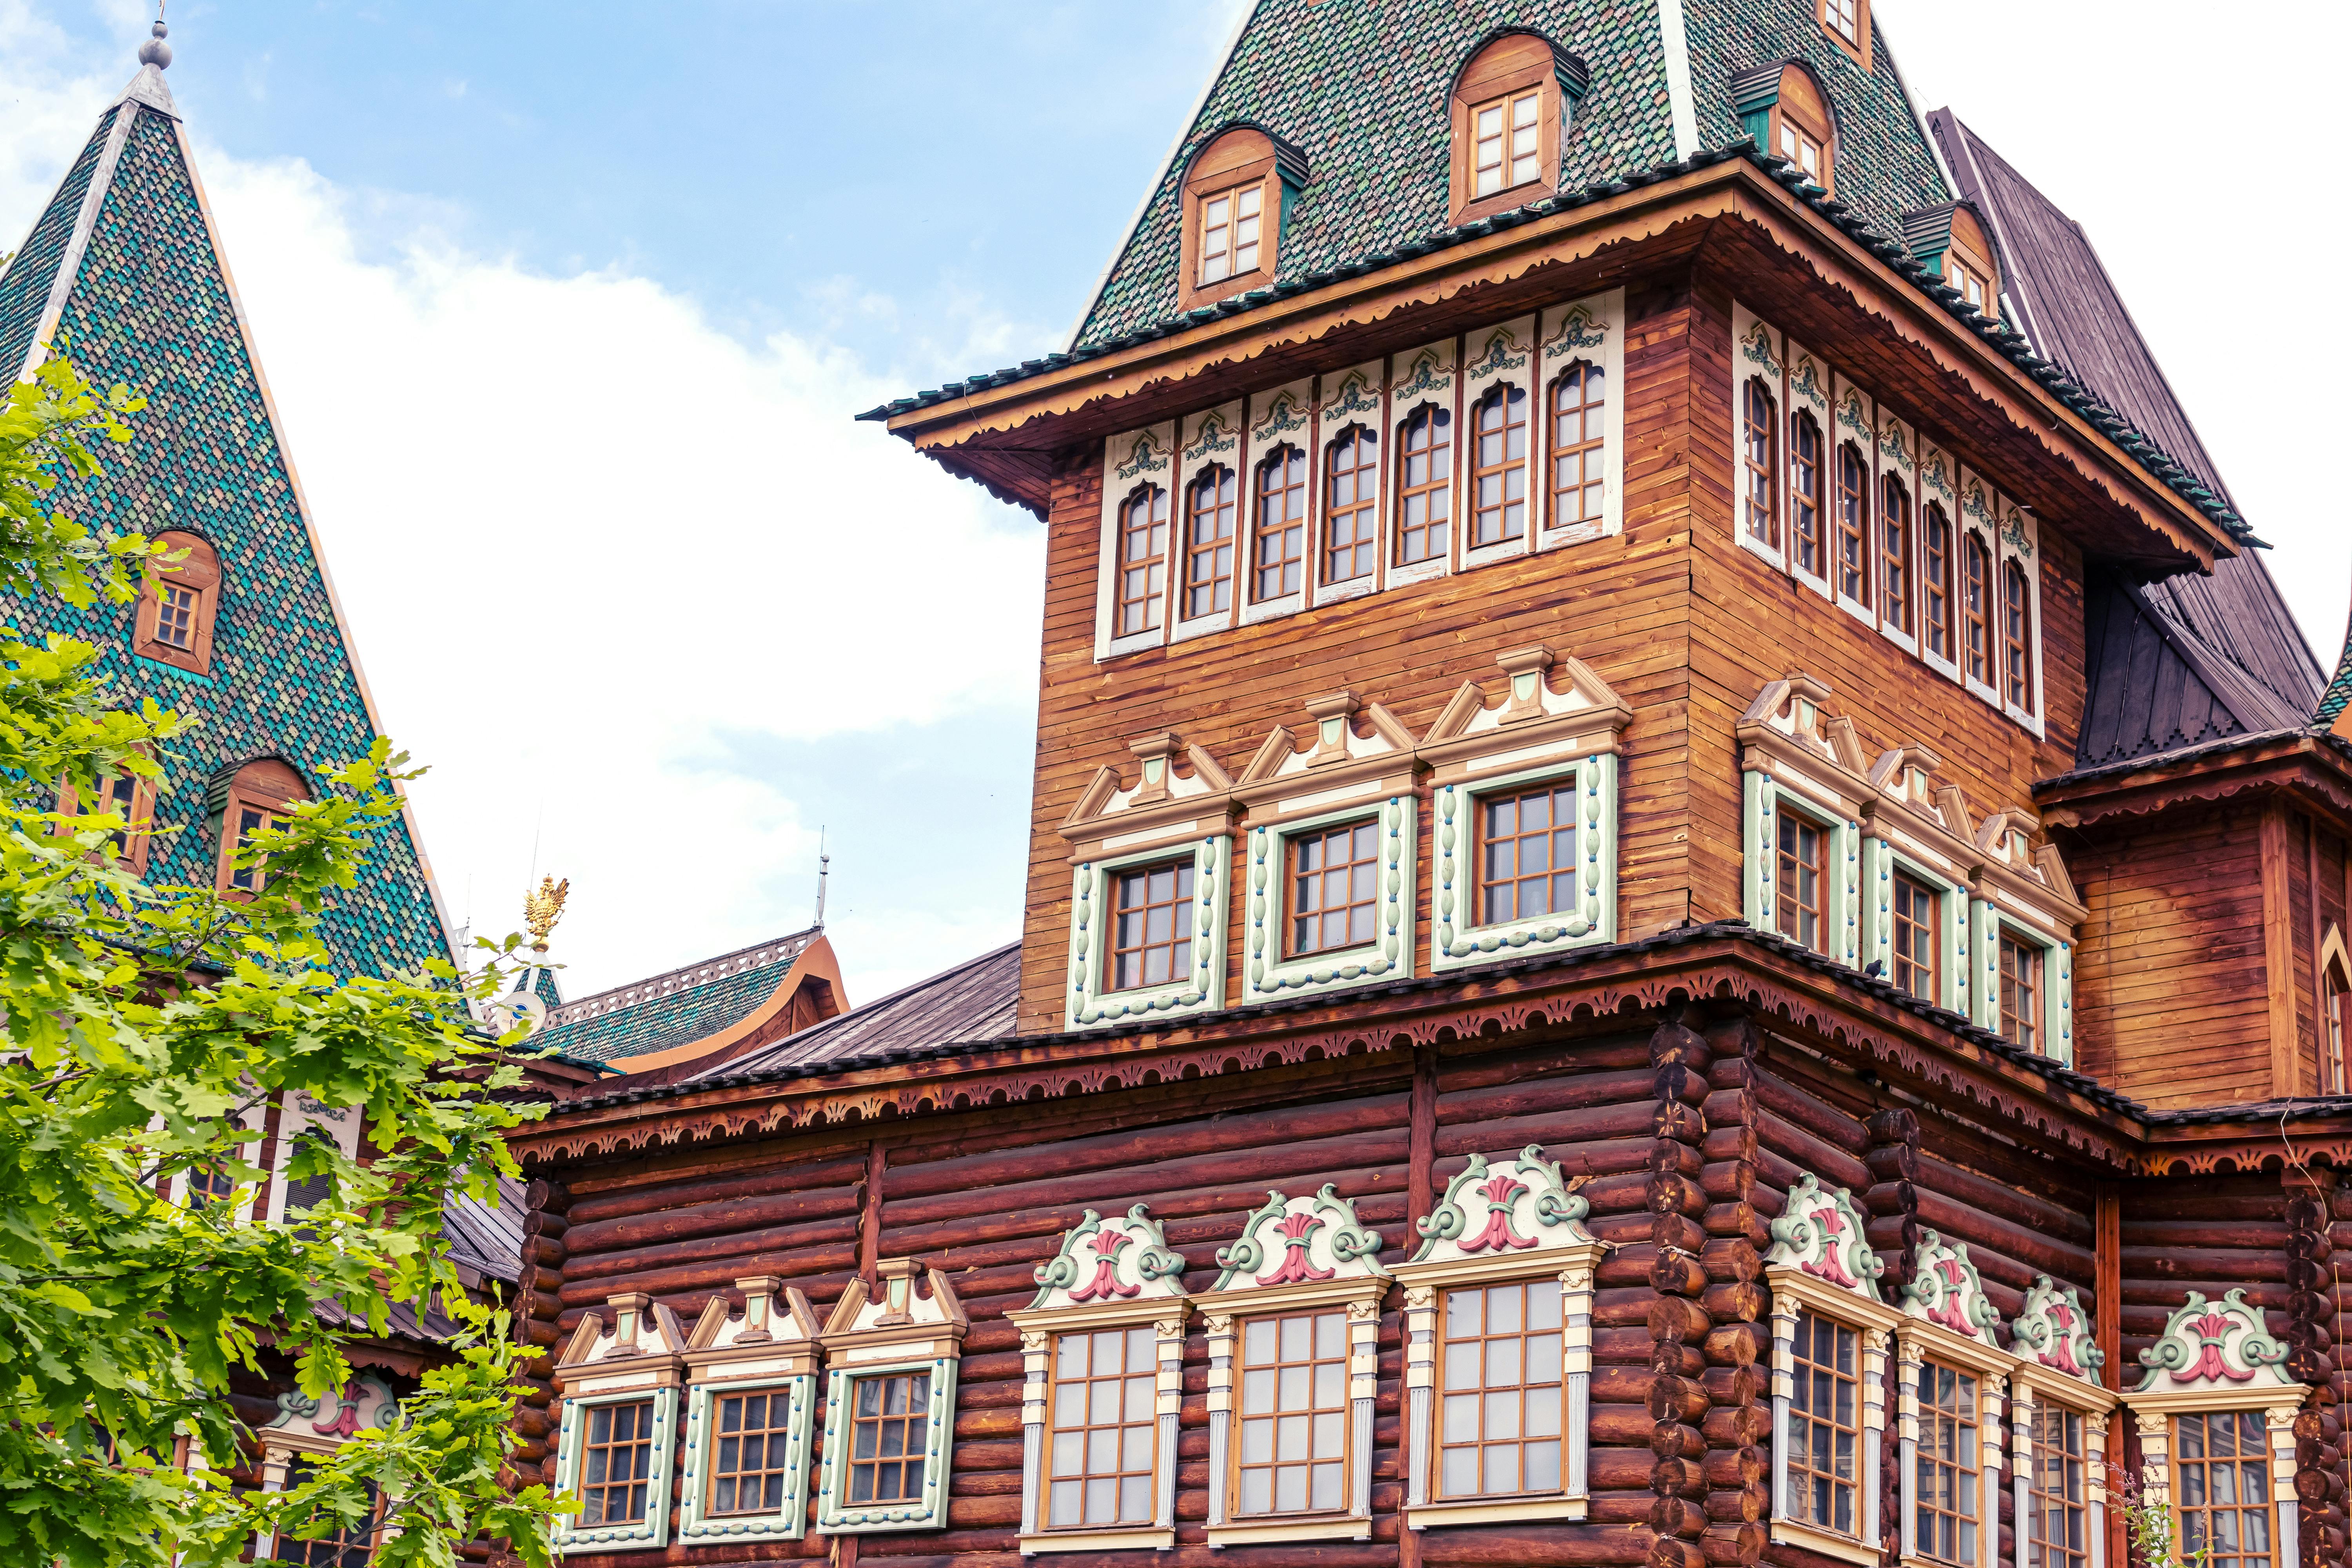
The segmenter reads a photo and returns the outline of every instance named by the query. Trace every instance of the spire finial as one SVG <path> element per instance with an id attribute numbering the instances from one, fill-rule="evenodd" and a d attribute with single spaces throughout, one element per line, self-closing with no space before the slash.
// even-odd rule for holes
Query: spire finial
<path id="1" fill-rule="evenodd" d="M 168 29 L 162 15 L 163 7 L 159 2 L 159 14 L 152 27 L 152 37 L 139 47 L 136 57 L 142 65 L 152 66 L 160 70 L 168 68 L 173 58 L 173 51 L 165 40 Z"/>

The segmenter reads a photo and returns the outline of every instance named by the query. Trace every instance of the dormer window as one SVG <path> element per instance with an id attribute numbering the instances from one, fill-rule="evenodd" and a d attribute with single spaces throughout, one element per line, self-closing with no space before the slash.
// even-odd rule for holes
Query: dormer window
<path id="1" fill-rule="evenodd" d="M 296 805 L 310 798 L 309 788 L 296 770 L 278 759 L 263 758 L 246 763 L 229 779 L 221 796 L 215 887 L 231 895 L 249 895 L 260 890 L 266 879 L 262 864 L 238 864 L 239 857 L 259 835 L 283 826 Z"/>
<path id="2" fill-rule="evenodd" d="M 178 559 L 152 560 L 133 625 L 132 653 L 199 675 L 209 673 L 215 621 L 220 595 L 222 576 L 217 555 L 211 543 L 194 534 L 173 530 L 156 536 Z"/>
<path id="3" fill-rule="evenodd" d="M 1826 190 L 1834 190 L 1833 129 L 1827 100 L 1812 74 L 1792 64 L 1782 69 L 1778 99 L 1773 110 L 1771 149 L 1795 165 L 1811 182 Z"/>
<path id="4" fill-rule="evenodd" d="M 1196 153 L 1183 183 L 1184 215 L 1181 309 L 1192 309 L 1274 279 L 1286 197 L 1306 180 L 1306 163 L 1300 152 L 1255 126 L 1235 126 L 1215 136 Z"/>
<path id="5" fill-rule="evenodd" d="M 1455 223 L 1524 204 L 1558 185 L 1568 108 L 1587 78 L 1580 64 L 1556 53 L 1549 41 L 1532 33 L 1510 33 L 1490 42 L 1466 63 L 1455 83 L 1453 106 L 1452 211 Z"/>
<path id="6" fill-rule="evenodd" d="M 1820 0 L 1820 17 L 1822 27 L 1835 44 L 1866 69 L 1870 68 L 1870 0 Z"/>

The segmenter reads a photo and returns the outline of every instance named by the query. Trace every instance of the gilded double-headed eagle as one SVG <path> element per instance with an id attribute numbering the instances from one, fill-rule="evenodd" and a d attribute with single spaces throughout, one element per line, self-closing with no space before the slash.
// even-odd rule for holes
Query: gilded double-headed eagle
<path id="1" fill-rule="evenodd" d="M 533 940 L 533 951 L 545 952 L 551 933 L 562 916 L 569 889 L 568 879 L 559 882 L 551 876 L 543 878 L 538 889 L 526 895 L 524 909 L 525 924 Z"/>

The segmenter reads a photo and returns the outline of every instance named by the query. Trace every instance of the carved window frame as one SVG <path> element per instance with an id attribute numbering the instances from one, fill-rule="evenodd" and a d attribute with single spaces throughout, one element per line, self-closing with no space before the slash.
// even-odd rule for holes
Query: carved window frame
<path id="1" fill-rule="evenodd" d="M 1539 552 L 1622 533 L 1623 527 L 1625 375 L 1624 372 L 1625 291 L 1621 288 L 1545 310 L 1538 321 L 1540 440 L 1535 444 L 1535 489 L 1540 509 L 1536 547 Z M 1556 430 L 1551 411 L 1552 389 L 1569 366 L 1580 360 L 1593 366 L 1603 375 L 1603 487 L 1601 524 L 1557 522 L 1551 511 Z"/>
<path id="2" fill-rule="evenodd" d="M 1175 610 L 1173 560 L 1181 532 L 1181 501 L 1175 475 L 1176 427 L 1172 423 L 1163 423 L 1107 437 L 1102 460 L 1101 541 L 1097 574 L 1097 603 L 1094 657 L 1097 662 L 1166 644 Z M 1170 510 L 1169 543 L 1162 552 L 1160 625 L 1122 636 L 1118 624 L 1122 510 L 1136 491 L 1149 485 L 1165 492 Z"/>
<path id="3" fill-rule="evenodd" d="M 1021 1554 L 1129 1550 L 1165 1550 L 1174 1546 L 1175 1470 L 1186 1318 L 1192 1304 L 1182 1285 L 1183 1259 L 1167 1247 L 1161 1227 L 1139 1203 L 1108 1222 L 1092 1207 L 1062 1238 L 1055 1257 L 1035 1268 L 1038 1293 L 1028 1307 L 1004 1314 L 1020 1332 L 1024 1372 L 1023 1411 L 1023 1482 L 1018 1541 Z M 1045 1521 L 1052 1371 L 1063 1334 L 1152 1327 L 1157 1345 L 1155 1418 L 1157 1425 L 1152 1523 L 1142 1527 L 1051 1528 Z M 1117 1238 L 1108 1250 L 1097 1245 L 1107 1233 Z"/>
<path id="4" fill-rule="evenodd" d="M 1606 1248 L 1582 1224 L 1589 1202 L 1569 1190 L 1539 1144 L 1511 1153 L 1471 1156 L 1429 1217 L 1418 1223 L 1422 1243 L 1412 1258 L 1391 1270 L 1404 1291 L 1406 1333 L 1404 1523 L 1411 1530 L 1494 1522 L 1584 1520 L 1590 1506 L 1591 1381 L 1595 1270 Z M 1561 1485 L 1558 1492 L 1439 1500 L 1431 1489 L 1439 1447 L 1437 1362 L 1444 1294 L 1452 1289 L 1533 1282 L 1556 1278 L 1561 1288 Z"/>
<path id="5" fill-rule="evenodd" d="M 825 1361 L 826 1412 L 822 1441 L 816 1528 L 822 1532 L 839 1535 L 945 1529 L 961 1346 L 969 1323 L 947 1277 L 911 1259 L 889 1259 L 877 1265 L 878 1291 L 861 1276 L 853 1280 L 817 1337 Z M 875 1378 L 926 1373 L 930 1380 L 922 1493 L 919 1504 L 896 1500 L 862 1504 L 845 1500 L 849 1440 L 857 1386 Z M 928 1302 L 915 1289 L 919 1279 L 929 1283 Z"/>
<path id="6" fill-rule="evenodd" d="M 1826 931 L 1823 947 L 1808 950 L 1848 967 L 1857 967 L 1862 879 L 1860 866 L 1862 824 L 1843 803 L 1810 778 L 1772 768 L 1750 767 L 1743 772 L 1743 797 L 1745 918 L 1759 930 L 1778 932 L 1780 826 L 1782 815 L 1792 813 L 1815 826 L 1826 837 L 1822 922 Z"/>
<path id="7" fill-rule="evenodd" d="M 1868 1568 L 1881 1563 L 1880 1485 L 1887 1424 L 1889 1352 L 1905 1318 L 1881 1298 L 1876 1282 L 1885 1266 L 1867 1244 L 1864 1223 L 1848 1190 L 1827 1188 L 1812 1173 L 1801 1173 L 1787 1194 L 1780 1215 L 1769 1223 L 1774 1244 L 1766 1259 L 1766 1281 L 1772 1298 L 1770 1540 Z M 1795 1375 L 1794 1338 L 1798 1321 L 1808 1311 L 1857 1332 L 1857 1417 L 1861 1451 L 1856 1455 L 1855 1517 L 1860 1529 L 1853 1537 L 1824 1530 L 1794 1515 L 1790 1506 L 1790 1434 Z"/>
<path id="8" fill-rule="evenodd" d="M 1066 1020 L 1071 1029 L 1110 1026 L 1133 1019 L 1176 1016 L 1222 1010 L 1225 1003 L 1225 952 L 1233 836 L 1222 831 L 1170 841 L 1166 838 L 1077 864 L 1074 878 L 1069 986 Z M 1157 985 L 1120 991 L 1108 991 L 1116 879 L 1121 872 L 1181 857 L 1189 850 L 1193 861 L 1193 966 L 1192 974 Z"/>
<path id="9" fill-rule="evenodd" d="M 1408 787 L 1307 816 L 1251 823 L 1247 828 L 1246 930 L 1244 994 L 1244 1003 L 1387 983 L 1412 976 L 1416 891 L 1417 802 Z M 1347 949 L 1287 957 L 1289 858 L 1295 841 L 1338 826 L 1370 820 L 1378 829 L 1380 864 L 1373 940 Z"/>
<path id="10" fill-rule="evenodd" d="M 681 1353 L 687 1337 L 670 1310 L 642 1292 L 614 1295 L 606 1301 L 615 1319 L 608 1335 L 600 1312 L 584 1316 L 554 1372 L 560 1403 L 557 1489 L 575 1493 L 590 1412 L 602 1407 L 651 1402 L 654 1433 L 646 1480 L 648 1501 L 646 1520 L 621 1525 L 582 1526 L 578 1513 L 557 1516 L 553 1543 L 564 1554 L 661 1548 L 668 1544 L 679 1397 L 685 1363 Z"/>
<path id="11" fill-rule="evenodd" d="M 1895 984 L 1893 944 L 1895 922 L 1894 883 L 1899 876 L 1926 888 L 1935 898 L 1937 917 L 1936 995 L 1919 999 L 1949 1011 L 1967 1013 L 1971 896 L 1968 885 L 1926 857 L 1912 852 L 1907 841 L 1888 837 L 1886 826 L 1874 818 L 1865 825 L 1864 844 L 1863 907 L 1870 927 L 1864 932 L 1865 963 L 1874 959 L 1885 961 L 1885 980 Z"/>
<path id="12" fill-rule="evenodd" d="M 2034 1494 L 2032 1423 L 2036 1410 L 2053 1407 L 2082 1418 L 2084 1434 L 2084 1512 L 2087 1568 L 2106 1568 L 2107 1505 L 2106 1460 L 2107 1421 L 2121 1397 L 2085 1379 L 2060 1373 L 2021 1358 L 2010 1384 L 2011 1490 L 2019 1540 L 2030 1550 L 2030 1520 Z M 2037 1279 L 2037 1291 L 2046 1287 L 2046 1279 Z M 2029 1312 L 2036 1292 L 2028 1292 Z"/>
<path id="13" fill-rule="evenodd" d="M 1901 1321 L 1895 1331 L 1900 1548 L 1904 1561 L 1953 1562 L 1921 1552 L 1916 1537 L 1918 1444 L 1922 1412 L 1921 1373 L 1928 1363 L 1969 1374 L 1977 1380 L 1976 1557 L 1966 1568 L 1999 1568 L 2002 1478 L 2011 1447 L 2005 1420 L 2017 1359 L 1999 1342 L 2000 1314 L 1987 1299 L 1966 1243 L 1948 1242 L 1932 1228 L 1919 1233 L 1915 1279 L 1902 1287 Z"/>
<path id="14" fill-rule="evenodd" d="M 1237 596 L 1240 626 L 1247 626 L 1297 613 L 1312 602 L 1322 563 L 1321 514 L 1326 479 L 1324 437 L 1312 395 L 1313 378 L 1303 378 L 1284 386 L 1255 394 L 1247 400 L 1246 547 L 1243 553 L 1244 576 Z M 1298 589 L 1291 594 L 1257 597 L 1260 531 L 1260 479 L 1265 466 L 1284 446 L 1298 450 L 1306 471 L 1302 527 L 1304 553 Z"/>
<path id="15" fill-rule="evenodd" d="M 348 1412 L 353 1432 L 367 1426 L 387 1429 L 403 1422 L 398 1403 L 388 1384 L 373 1373 L 355 1371 L 341 1391 L 313 1401 L 297 1390 L 278 1394 L 278 1415 L 253 1434 L 259 1447 L 260 1489 L 268 1493 L 289 1490 L 295 1464 L 331 1458 L 350 1436 L 340 1429 Z M 272 1561 L 278 1537 L 268 1531 L 254 1535 L 250 1561 L 258 1563 Z M 372 1548 L 384 1539 L 383 1522 L 391 1499 L 379 1494 L 370 1536 Z M 347 1396 L 357 1389 L 369 1397 L 353 1401 Z M 307 1418 L 309 1431 L 294 1424 Z"/>
<path id="16" fill-rule="evenodd" d="M 209 677 L 217 616 L 226 583 L 217 550 L 208 539 L 187 530 L 171 529 L 157 534 L 157 541 L 186 554 L 177 562 L 150 560 L 146 568 L 132 625 L 131 651 L 135 657 L 167 665 L 196 677 Z M 166 585 L 196 595 L 192 613 L 190 646 L 184 648 L 164 641 L 158 635 L 161 610 L 160 587 Z"/>
<path id="17" fill-rule="evenodd" d="M 2295 1421 L 2313 1390 L 2285 1375 L 2288 1348 L 2269 1335 L 2263 1310 L 2240 1288 L 2228 1290 L 2218 1303 L 2191 1289 L 2158 1338 L 2138 1358 L 2146 1372 L 2139 1385 L 2120 1396 L 2135 1420 L 2143 1456 L 2142 1497 L 2171 1511 L 2177 1540 L 2180 1518 L 2172 1501 L 2178 1417 L 2189 1414 L 2263 1414 L 2270 1467 L 2269 1505 L 2273 1517 L 2272 1562 L 2284 1566 L 2300 1562 L 2300 1510 L 2294 1485 L 2297 1474 Z"/>
<path id="18" fill-rule="evenodd" d="M 1251 1215 L 1238 1241 L 1216 1255 L 1223 1270 L 1213 1289 L 1193 1300 L 1206 1330 L 1209 1356 L 1210 1480 L 1207 1535 L 1211 1546 L 1335 1540 L 1369 1541 L 1372 1526 L 1370 1493 L 1381 1309 L 1392 1276 L 1377 1260 L 1383 1238 L 1358 1223 L 1352 1204 L 1328 1184 L 1313 1195 L 1292 1197 L 1270 1191 L 1267 1204 Z M 1239 1350 L 1249 1321 L 1276 1314 L 1344 1310 L 1348 1335 L 1348 1449 L 1344 1509 L 1240 1519 L 1234 1494 L 1238 1458 Z M 1270 1261 L 1276 1266 L 1262 1275 L 1252 1272 Z"/>
<path id="19" fill-rule="evenodd" d="M 724 1539 L 802 1539 L 806 1530 L 821 1359 L 815 1318 L 802 1292 L 763 1275 L 734 1281 L 746 1299 L 743 1316 L 735 1318 L 724 1295 L 711 1298 L 688 1340 L 684 1459 L 677 1535 L 680 1542 Z M 707 1510 L 719 1435 L 715 1412 L 719 1398 L 762 1393 L 788 1400 L 785 1495 L 779 1510 L 772 1513 L 712 1515 Z"/>

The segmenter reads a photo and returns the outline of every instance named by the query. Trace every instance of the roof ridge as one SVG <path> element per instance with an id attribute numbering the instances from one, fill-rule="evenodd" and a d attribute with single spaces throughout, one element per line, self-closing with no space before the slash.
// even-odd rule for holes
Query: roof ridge
<path id="1" fill-rule="evenodd" d="M 692 989 L 709 983 L 777 962 L 790 944 L 800 942 L 791 956 L 795 956 L 823 930 L 818 924 L 710 958 L 689 963 L 661 973 L 569 1001 L 550 1010 L 547 1027 L 576 1023 Z"/>

